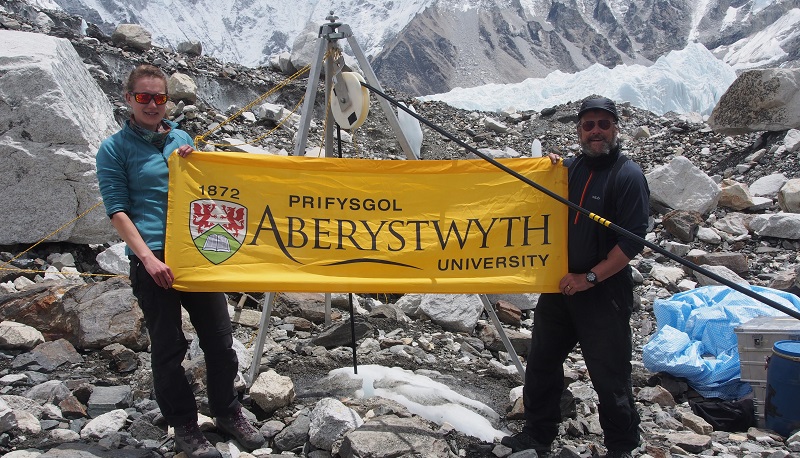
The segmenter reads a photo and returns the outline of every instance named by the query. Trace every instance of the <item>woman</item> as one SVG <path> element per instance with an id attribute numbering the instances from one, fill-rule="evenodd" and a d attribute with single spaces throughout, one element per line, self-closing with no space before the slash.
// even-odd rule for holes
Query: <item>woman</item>
<path id="1" fill-rule="evenodd" d="M 251 450 L 261 446 L 266 440 L 243 416 L 234 385 L 238 370 L 237 356 L 232 347 L 232 330 L 224 293 L 179 292 L 171 287 L 175 277 L 163 258 L 166 227 L 168 181 L 168 156 L 174 152 L 184 158 L 193 152 L 193 141 L 187 133 L 177 128 L 177 123 L 164 119 L 168 97 L 166 75 L 153 65 L 141 65 L 131 72 L 126 83 L 124 96 L 133 113 L 121 130 L 103 141 L 96 156 L 98 181 L 107 213 L 113 226 L 127 246 L 126 251 L 131 260 L 130 275 L 132 288 L 142 310 L 150 337 L 155 397 L 162 413 L 169 425 L 174 427 L 176 444 L 190 457 L 222 457 L 204 436 L 197 425 L 197 404 L 181 364 L 188 346 L 182 330 L 181 307 L 187 310 L 205 356 L 209 407 L 219 429 L 232 435 L 243 445 Z"/>

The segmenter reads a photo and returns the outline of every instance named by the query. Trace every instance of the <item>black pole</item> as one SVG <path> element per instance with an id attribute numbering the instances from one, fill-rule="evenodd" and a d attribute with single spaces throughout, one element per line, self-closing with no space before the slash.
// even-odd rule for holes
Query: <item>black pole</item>
<path id="1" fill-rule="evenodd" d="M 381 91 L 362 81 L 361 85 L 374 92 L 437 132 L 498 168 L 540 191 L 563 204 L 618 233 L 630 239 L 634 240 L 671 259 L 722 284 L 795 318 L 800 320 L 800 311 L 791 309 L 738 284 L 737 284 L 672 253 L 621 227 L 575 204 L 533 181 L 478 150 L 422 117 Z"/>
<path id="2" fill-rule="evenodd" d="M 357 374 L 357 353 L 355 331 L 353 297 L 352 293 L 348 293 L 350 314 L 351 336 L 351 342 L 353 358 L 353 362 L 354 374 Z M 336 126 L 337 132 L 337 146 L 339 157 L 342 158 L 342 151 L 341 128 L 337 122 Z"/>
<path id="3" fill-rule="evenodd" d="M 357 374 L 357 354 L 355 332 L 354 312 L 353 299 L 353 294 L 348 292 L 349 298 L 350 319 L 351 331 L 351 338 L 352 346 L 353 362 L 354 374 Z"/>
<path id="4" fill-rule="evenodd" d="M 342 147 L 341 132 L 341 128 L 339 124 L 336 124 L 337 134 L 337 146 L 338 154 L 339 158 L 342 158 Z"/>

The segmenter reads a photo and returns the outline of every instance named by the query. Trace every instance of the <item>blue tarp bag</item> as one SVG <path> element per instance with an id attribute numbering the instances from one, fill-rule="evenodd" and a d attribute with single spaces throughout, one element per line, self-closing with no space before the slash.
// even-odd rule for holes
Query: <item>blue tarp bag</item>
<path id="1" fill-rule="evenodd" d="M 786 314 L 726 286 L 707 286 L 676 294 L 669 299 L 654 301 L 654 312 L 657 322 L 658 330 L 643 348 L 643 361 L 645 368 L 652 372 L 665 372 L 675 377 L 685 378 L 690 386 L 705 398 L 719 398 L 727 400 L 741 399 L 751 391 L 750 385 L 740 380 L 741 375 L 737 341 L 734 328 L 758 316 L 774 316 Z M 790 293 L 760 286 L 745 286 L 751 290 L 789 308 L 800 310 L 800 298 Z"/>

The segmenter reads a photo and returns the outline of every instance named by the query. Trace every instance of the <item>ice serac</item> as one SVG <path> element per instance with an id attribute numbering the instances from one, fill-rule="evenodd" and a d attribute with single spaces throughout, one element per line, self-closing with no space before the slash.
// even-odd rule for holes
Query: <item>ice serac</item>
<path id="1" fill-rule="evenodd" d="M 116 238 L 101 205 L 70 225 L 71 221 L 101 201 L 95 174 L 95 155 L 102 139 L 118 130 L 108 99 L 85 67 L 82 60 L 68 40 L 39 34 L 2 30 L 0 36 L 0 156 L 4 167 L 0 168 L 0 206 L 4 215 L 0 220 L 0 245 L 36 242 L 46 237 L 51 241 L 65 241 L 77 243 L 103 243 Z M 67 226 L 57 233 L 51 234 L 63 226 Z"/>
<path id="2" fill-rule="evenodd" d="M 629 102 L 634 106 L 660 114 L 668 112 L 710 114 L 719 99 L 737 76 L 731 67 L 713 56 L 702 44 L 692 43 L 682 50 L 671 52 L 660 58 L 651 66 L 637 65 L 621 65 L 611 69 L 596 63 L 584 71 L 571 74 L 556 71 L 543 78 L 531 78 L 517 84 L 501 85 L 488 85 L 471 88 L 457 88 L 445 93 L 421 97 L 422 100 L 439 100 L 461 109 L 502 110 L 511 99 L 518 110 L 538 110 L 599 93 L 620 102 Z M 603 82 L 602 87 L 598 85 L 599 80 Z"/>

